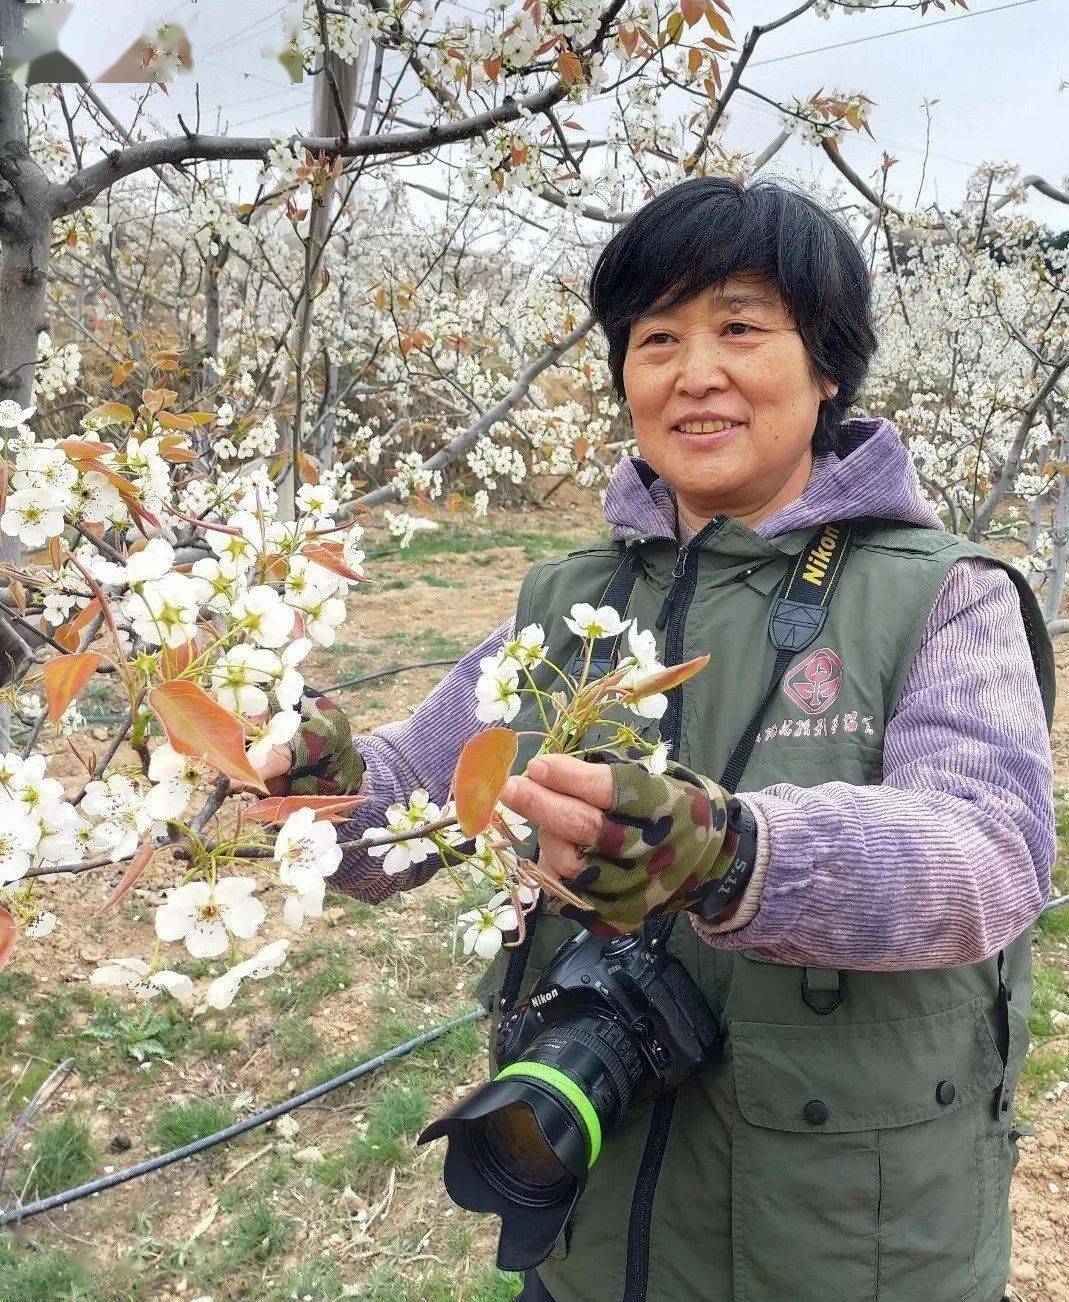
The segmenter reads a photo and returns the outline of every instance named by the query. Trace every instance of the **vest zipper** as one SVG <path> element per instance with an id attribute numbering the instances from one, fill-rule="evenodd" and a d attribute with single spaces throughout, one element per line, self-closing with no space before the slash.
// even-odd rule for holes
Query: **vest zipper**
<path id="1" fill-rule="evenodd" d="M 687 612 L 696 587 L 701 544 L 719 530 L 727 520 L 728 516 L 720 515 L 713 518 L 686 543 L 679 547 L 670 588 L 656 621 L 656 628 L 661 631 L 667 627 L 664 658 L 666 667 L 681 662 L 683 647 L 683 629 Z M 668 692 L 668 704 L 661 731 L 662 739 L 668 742 L 670 757 L 677 761 L 682 728 L 682 685 Z"/>
<path id="2" fill-rule="evenodd" d="M 625 1285 L 622 1302 L 646 1302 L 648 1281 L 649 1245 L 653 1201 L 667 1143 L 675 1101 L 675 1090 L 656 1098 L 635 1186 L 629 1220 Z M 656 622 L 657 630 L 667 629 L 664 660 L 667 667 L 681 662 L 683 648 L 683 633 L 687 611 L 697 586 L 698 558 L 701 544 L 719 530 L 729 517 L 722 515 L 713 518 L 686 543 L 679 548 L 670 588 Z M 682 685 L 668 692 L 669 703 L 662 722 L 661 736 L 669 745 L 671 758 L 677 759 L 682 729 Z"/>

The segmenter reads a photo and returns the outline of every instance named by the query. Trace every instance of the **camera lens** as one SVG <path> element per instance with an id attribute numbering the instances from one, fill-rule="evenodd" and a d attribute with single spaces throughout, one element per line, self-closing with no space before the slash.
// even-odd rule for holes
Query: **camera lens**
<path id="1" fill-rule="evenodd" d="M 572 1184 L 573 1176 L 553 1151 L 527 1103 L 510 1103 L 488 1114 L 481 1128 L 473 1133 L 474 1145 L 487 1168 L 487 1177 L 502 1190 L 509 1189 L 515 1195 L 519 1192 L 525 1203 L 555 1202 L 562 1188 Z"/>

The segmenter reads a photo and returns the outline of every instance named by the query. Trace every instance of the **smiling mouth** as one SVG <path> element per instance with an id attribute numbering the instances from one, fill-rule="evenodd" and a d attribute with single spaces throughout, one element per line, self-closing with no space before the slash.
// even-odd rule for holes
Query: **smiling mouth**
<path id="1" fill-rule="evenodd" d="M 685 437 L 694 438 L 712 437 L 728 433 L 743 428 L 745 422 L 731 422 L 718 420 L 716 421 L 684 422 L 672 426 L 672 432 Z"/>

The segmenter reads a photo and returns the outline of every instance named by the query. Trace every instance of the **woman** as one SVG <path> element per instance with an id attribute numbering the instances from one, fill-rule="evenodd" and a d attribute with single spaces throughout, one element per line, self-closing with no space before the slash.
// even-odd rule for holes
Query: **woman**
<path id="1" fill-rule="evenodd" d="M 1053 697 L 1052 653 L 1034 597 L 1014 568 L 941 529 L 896 430 L 887 420 L 845 420 L 875 349 L 865 260 L 847 230 L 814 202 L 778 184 L 699 177 L 654 198 L 603 249 L 590 291 L 641 455 L 617 466 L 603 504 L 612 533 L 603 545 L 534 567 L 524 582 L 515 616 L 456 666 L 411 718 L 350 741 L 340 712 L 324 702 L 296 746 L 296 789 L 361 788 L 369 797 L 349 831 L 381 823 L 385 806 L 418 785 L 443 798 L 459 747 L 478 730 L 473 689 L 481 658 L 495 654 L 524 623 L 541 622 L 552 642 L 574 602 L 597 604 L 625 560 L 635 577 L 626 614 L 657 634 L 659 658 L 669 664 L 710 652 L 708 669 L 673 693 L 659 728 L 679 766 L 656 778 L 635 766 L 554 756 L 511 780 L 502 799 L 537 826 L 539 858 L 584 900 L 589 928 L 631 929 L 635 899 L 650 899 L 649 917 L 685 911 L 669 940 L 719 1019 L 725 1050 L 670 1096 L 634 1108 L 605 1142 L 568 1227 L 550 1256 L 527 1276 L 522 1298 L 556 1302 L 863 1302 L 1000 1302 L 1009 1267 L 1008 1188 L 1017 1155 L 1011 1097 L 1025 1052 L 1031 982 L 1028 930 L 1046 901 L 1055 847 L 1049 726 Z M 708 797 L 698 880 L 653 882 L 658 846 L 651 820 L 656 805 L 693 799 L 693 773 Z M 831 563 L 836 583 L 811 641 L 776 681 L 770 633 L 792 609 L 776 603 L 793 572 L 825 577 Z M 336 879 L 340 888 L 372 902 L 427 881 L 436 863 L 387 878 L 375 860 L 351 854 Z M 541 915 L 520 987 L 521 998 L 578 922 L 555 910 Z M 729 762 L 769 687 L 773 688 L 740 778 Z M 524 708 L 511 726 L 536 727 Z M 504 953 L 489 980 L 500 989 Z"/>

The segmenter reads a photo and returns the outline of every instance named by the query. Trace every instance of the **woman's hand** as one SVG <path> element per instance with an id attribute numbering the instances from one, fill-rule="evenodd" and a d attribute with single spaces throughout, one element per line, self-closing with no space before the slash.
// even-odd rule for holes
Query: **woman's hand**
<path id="1" fill-rule="evenodd" d="M 604 812 L 612 808 L 614 785 L 609 765 L 584 761 L 573 756 L 554 754 L 532 759 L 524 775 L 510 777 L 501 794 L 501 802 L 537 826 L 539 831 L 539 864 L 565 881 L 575 878 L 587 865 L 580 850 L 596 845 L 604 828 Z"/>
<path id="2" fill-rule="evenodd" d="M 636 932 L 649 917 L 673 914 L 703 902 L 713 888 L 720 902 L 727 905 L 745 885 L 750 858 L 736 862 L 740 831 L 727 825 L 729 793 L 717 783 L 670 761 L 664 774 L 651 774 L 643 764 L 598 750 L 587 760 L 561 755 L 541 756 L 531 762 L 526 775 L 510 778 L 500 796 L 503 803 L 539 827 L 539 865 L 557 877 L 583 906 L 550 895 L 549 910 L 577 921 L 596 935 L 611 936 Z"/>
<path id="3" fill-rule="evenodd" d="M 285 775 L 294 764 L 293 750 L 289 744 L 273 745 L 263 760 L 258 763 L 250 759 L 252 765 L 265 781 Z M 256 790 L 250 784 L 232 781 L 230 785 L 230 794 Z M 264 714 L 251 722 L 256 723 L 264 722 L 268 716 Z"/>
<path id="4" fill-rule="evenodd" d="M 273 746 L 264 760 L 254 766 L 265 780 L 281 776 L 289 771 L 293 764 L 293 753 L 289 744 Z"/>

